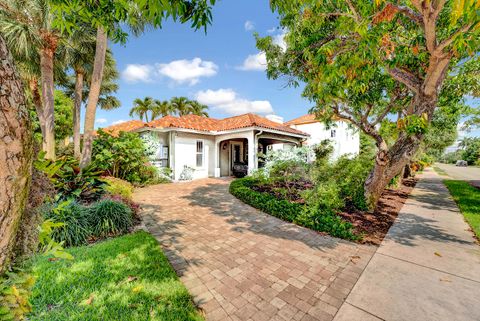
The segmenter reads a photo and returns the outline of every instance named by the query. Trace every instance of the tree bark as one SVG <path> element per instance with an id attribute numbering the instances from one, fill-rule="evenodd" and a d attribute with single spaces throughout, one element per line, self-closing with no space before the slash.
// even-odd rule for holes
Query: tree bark
<path id="1" fill-rule="evenodd" d="M 91 162 L 92 152 L 93 133 L 94 129 L 96 111 L 103 75 L 107 45 L 107 34 L 101 25 L 97 30 L 96 49 L 92 77 L 88 99 L 87 107 L 85 117 L 84 129 L 83 148 L 80 166 L 81 168 L 85 168 Z"/>
<path id="2" fill-rule="evenodd" d="M 42 137 L 42 150 L 46 151 L 45 132 L 45 121 L 44 114 L 43 105 L 40 92 L 38 85 L 38 79 L 33 78 L 29 82 L 29 86 L 32 96 L 33 103 L 35 107 L 38 119 L 39 119 L 40 126 Z"/>
<path id="3" fill-rule="evenodd" d="M 79 70 L 75 71 L 76 76 L 73 111 L 73 133 L 74 153 L 74 157 L 79 160 L 81 155 L 80 142 L 80 123 L 81 109 L 84 81 L 84 73 Z"/>
<path id="4" fill-rule="evenodd" d="M 4 39 L 0 35 L 0 274 L 7 269 L 22 215 L 27 202 L 32 167 L 33 153 L 32 137 L 29 118 L 29 114 L 24 95 L 24 89 L 14 67 L 12 59 L 5 44 Z"/>
<path id="5" fill-rule="evenodd" d="M 40 58 L 41 76 L 44 118 L 45 124 L 45 137 L 44 135 L 46 158 L 51 159 L 55 159 L 55 145 L 54 122 L 54 76 L 53 61 L 56 48 L 56 39 L 50 39 L 54 37 L 44 37 L 49 44 L 40 50 Z"/>

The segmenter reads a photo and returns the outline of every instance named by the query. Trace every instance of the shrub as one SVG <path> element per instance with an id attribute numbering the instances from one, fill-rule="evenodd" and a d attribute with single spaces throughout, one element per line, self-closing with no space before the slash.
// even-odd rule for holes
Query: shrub
<path id="1" fill-rule="evenodd" d="M 93 143 L 92 162 L 93 166 L 103 171 L 110 176 L 126 180 L 132 183 L 143 184 L 155 178 L 157 173 L 154 166 L 149 165 L 148 153 L 142 139 L 136 133 L 120 132 L 119 137 L 114 137 L 109 134 L 99 130 L 96 138 Z"/>
<path id="2" fill-rule="evenodd" d="M 118 178 L 112 177 L 105 177 L 101 179 L 108 184 L 105 186 L 105 190 L 111 195 L 119 195 L 123 197 L 124 198 L 131 199 L 132 197 L 133 192 L 134 188 L 132 184 L 124 180 Z"/>
<path id="3" fill-rule="evenodd" d="M 46 174 L 53 184 L 59 201 L 72 199 L 81 202 L 89 203 L 99 199 L 105 193 L 104 188 L 105 184 L 101 179 L 100 172 L 96 170 L 94 166 L 90 165 L 80 170 L 79 162 L 75 158 L 66 156 L 60 158 L 54 161 L 50 160 L 44 158 L 45 152 L 39 154 L 39 158 L 35 163 L 35 167 L 42 172 Z"/>
<path id="4" fill-rule="evenodd" d="M 133 217 L 136 221 L 140 221 L 139 213 L 140 211 L 140 205 L 134 202 L 130 199 L 124 197 L 120 195 L 107 195 L 102 199 L 107 199 L 122 203 L 129 207 L 131 209 Z"/>
<path id="5" fill-rule="evenodd" d="M 320 231 L 326 232 L 334 236 L 349 239 L 359 239 L 353 232 L 351 224 L 344 221 L 336 215 L 333 209 L 339 207 L 341 203 L 338 198 L 338 194 L 333 185 L 322 194 L 327 198 L 322 198 L 322 201 L 316 202 L 316 206 L 308 207 L 297 203 L 293 203 L 283 199 L 278 199 L 270 194 L 258 192 L 250 189 L 258 182 L 248 177 L 239 179 L 232 182 L 229 187 L 230 193 L 246 203 L 264 212 L 272 215 L 284 220 L 291 222 Z"/>
<path id="6" fill-rule="evenodd" d="M 112 235 L 117 235 L 125 233 L 133 226 L 133 218 L 131 209 L 126 204 L 108 199 L 104 199 L 92 205 L 89 210 L 90 212 L 90 223 L 94 236 L 101 237 Z"/>
<path id="7" fill-rule="evenodd" d="M 51 235 L 52 239 L 57 242 L 63 242 L 63 246 L 77 246 L 86 244 L 88 239 L 92 232 L 90 224 L 89 210 L 85 207 L 73 201 L 65 201 L 44 210 L 44 216 L 45 220 L 50 220 L 55 223 L 63 223 L 63 225 L 54 229 Z"/>

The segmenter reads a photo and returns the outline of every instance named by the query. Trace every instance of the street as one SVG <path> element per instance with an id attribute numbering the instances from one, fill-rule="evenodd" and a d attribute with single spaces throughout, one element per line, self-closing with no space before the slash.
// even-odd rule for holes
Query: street
<path id="1" fill-rule="evenodd" d="M 450 178 L 458 180 L 463 180 L 471 182 L 471 184 L 476 186 L 480 188 L 480 168 L 472 166 L 466 167 L 458 167 L 451 164 L 447 164 L 435 163 L 434 166 L 439 168 L 446 172 L 446 173 Z"/>

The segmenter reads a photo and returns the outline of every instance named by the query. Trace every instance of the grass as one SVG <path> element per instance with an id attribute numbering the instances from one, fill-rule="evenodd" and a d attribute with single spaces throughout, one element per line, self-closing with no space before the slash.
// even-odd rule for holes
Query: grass
<path id="1" fill-rule="evenodd" d="M 466 220 L 470 225 L 475 234 L 480 240 L 480 189 L 477 188 L 464 181 L 454 180 L 445 180 L 444 182 L 460 209 Z"/>
<path id="2" fill-rule="evenodd" d="M 134 320 L 204 320 L 195 307 L 187 290 L 179 280 L 154 238 L 146 232 L 138 232 L 99 243 L 93 245 L 68 249 L 75 259 L 71 261 L 64 260 L 50 261 L 45 258 L 35 258 L 27 264 L 27 268 L 33 271 L 38 277 L 32 293 L 31 301 L 34 311 L 28 316 L 29 320 Z"/>

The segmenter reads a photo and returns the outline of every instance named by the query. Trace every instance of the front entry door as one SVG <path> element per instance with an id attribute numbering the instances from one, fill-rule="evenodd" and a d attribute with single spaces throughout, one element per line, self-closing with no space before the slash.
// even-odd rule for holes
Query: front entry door
<path id="1" fill-rule="evenodd" d="M 230 166 L 230 170 L 232 170 L 234 164 L 239 162 L 243 162 L 243 144 L 239 142 L 232 142 L 231 145 L 231 158 L 230 156 L 231 161 Z"/>

